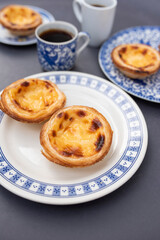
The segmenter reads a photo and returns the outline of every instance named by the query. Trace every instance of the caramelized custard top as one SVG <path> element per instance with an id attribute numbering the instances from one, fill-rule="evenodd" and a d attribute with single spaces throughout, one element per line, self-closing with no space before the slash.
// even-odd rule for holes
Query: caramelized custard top
<path id="1" fill-rule="evenodd" d="M 70 157 L 75 158 L 92 156 L 101 150 L 105 142 L 105 137 L 103 131 L 103 127 L 102 123 L 97 116 L 93 113 L 88 111 L 82 110 L 73 109 L 69 109 L 66 111 L 61 111 L 56 117 L 52 123 L 52 127 L 48 133 L 49 139 L 52 147 L 62 155 L 66 157 Z"/>
<path id="2" fill-rule="evenodd" d="M 151 66 L 155 63 L 153 62 L 156 61 L 156 57 L 154 53 L 155 52 L 153 52 L 145 47 L 146 46 L 141 47 L 132 45 L 129 45 L 124 47 L 119 50 L 119 56 L 123 62 L 127 64 L 135 67 L 140 68 Z"/>
<path id="3" fill-rule="evenodd" d="M 14 25 L 29 25 L 33 23 L 37 20 L 37 13 L 35 12 L 31 9 L 26 7 L 15 5 L 16 6 L 6 7 L 4 10 L 4 16 L 8 22 L 9 22 Z"/>
<path id="4" fill-rule="evenodd" d="M 33 112 L 37 112 L 44 109 L 52 104 L 57 100 L 58 96 L 58 94 L 54 87 L 48 82 L 46 81 L 42 81 L 37 79 L 33 79 L 29 81 L 25 80 L 19 85 L 9 90 L 9 95 L 13 102 L 15 104 L 20 108 L 26 111 Z"/>

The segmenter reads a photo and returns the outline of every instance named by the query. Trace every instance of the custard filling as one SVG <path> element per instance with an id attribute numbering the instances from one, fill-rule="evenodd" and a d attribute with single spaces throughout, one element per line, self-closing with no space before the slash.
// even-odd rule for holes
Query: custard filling
<path id="1" fill-rule="evenodd" d="M 132 45 L 133 46 L 127 46 L 120 49 L 119 54 L 120 57 L 126 64 L 139 68 L 151 66 L 155 63 L 153 63 L 156 59 L 156 57 L 154 53 L 148 49 L 144 47 L 140 47 Z"/>
<path id="2" fill-rule="evenodd" d="M 102 123 L 95 114 L 88 111 L 80 110 L 75 110 L 71 109 L 73 110 L 68 110 L 64 112 L 60 112 L 52 122 L 52 126 L 48 133 L 49 140 L 53 148 L 60 154 L 66 157 L 70 157 L 75 158 L 92 156 L 101 150 L 105 142 L 105 137 L 103 131 L 103 127 Z"/>
<path id="3" fill-rule="evenodd" d="M 16 87 L 10 89 L 9 94 L 11 100 L 12 98 L 13 103 L 20 108 L 27 111 L 37 112 L 46 108 L 53 104 L 58 98 L 58 94 L 54 87 L 49 83 L 46 81 L 44 81 L 33 79 L 30 81 L 26 80 Z"/>
<path id="4" fill-rule="evenodd" d="M 32 24 L 35 20 L 36 22 L 37 16 L 37 15 L 34 11 L 30 9 L 25 7 L 25 8 L 17 6 L 15 7 L 11 7 L 6 10 L 4 15 L 7 20 L 11 23 L 17 25 L 23 25 Z"/>

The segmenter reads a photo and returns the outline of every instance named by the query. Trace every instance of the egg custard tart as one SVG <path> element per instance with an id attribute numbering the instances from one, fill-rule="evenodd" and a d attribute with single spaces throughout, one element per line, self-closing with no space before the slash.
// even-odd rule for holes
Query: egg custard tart
<path id="1" fill-rule="evenodd" d="M 42 19 L 40 15 L 40 14 L 28 7 L 19 5 L 11 5 L 4 7 L 0 12 L 0 23 L 6 28 L 13 34 L 19 36 L 26 36 L 34 33 L 35 29 L 42 23 Z"/>
<path id="2" fill-rule="evenodd" d="M 159 70 L 160 64 L 160 57 L 159 52 L 150 46 L 143 44 L 133 43 L 135 44 L 123 44 L 118 46 L 114 48 L 111 54 L 112 60 L 116 67 L 125 75 L 131 78 L 138 79 L 142 79 L 155 73 Z"/>
<path id="3" fill-rule="evenodd" d="M 46 80 L 42 80 L 34 78 L 28 79 L 21 79 L 13 83 L 4 89 L 1 95 L 0 106 L 1 110 L 14 119 L 19 121 L 31 123 L 37 122 L 41 122 L 47 119 L 49 119 L 52 114 L 59 109 L 65 105 L 66 99 L 64 93 L 60 91 L 56 85 L 50 81 Z"/>
<path id="4" fill-rule="evenodd" d="M 84 106 L 71 106 L 59 110 L 53 114 L 49 121 L 45 123 L 41 130 L 40 137 L 40 143 L 43 148 L 42 152 L 45 157 L 49 160 L 61 165 L 69 167 L 82 167 L 91 165 L 101 160 L 108 152 L 111 146 L 112 140 L 112 130 L 110 125 L 103 115 L 96 110 L 92 108 Z"/>

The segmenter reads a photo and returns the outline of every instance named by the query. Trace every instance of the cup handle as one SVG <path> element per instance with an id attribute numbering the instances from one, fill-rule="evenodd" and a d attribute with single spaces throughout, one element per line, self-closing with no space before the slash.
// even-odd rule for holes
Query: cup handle
<path id="1" fill-rule="evenodd" d="M 76 17 L 81 24 L 82 21 L 82 14 L 81 10 L 82 6 L 82 0 L 74 0 L 73 3 L 73 10 Z"/>
<path id="2" fill-rule="evenodd" d="M 78 41 L 79 43 L 80 39 L 84 39 L 84 43 L 81 45 L 77 51 L 76 56 L 77 54 L 77 58 L 81 52 L 86 48 L 90 41 L 90 39 L 89 34 L 88 34 L 84 32 L 79 32 L 78 35 Z"/>

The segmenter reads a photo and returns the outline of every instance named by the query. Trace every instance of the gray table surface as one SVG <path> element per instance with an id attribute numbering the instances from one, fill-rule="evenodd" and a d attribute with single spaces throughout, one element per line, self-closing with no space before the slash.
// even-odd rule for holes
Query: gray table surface
<path id="1" fill-rule="evenodd" d="M 156 240 L 160 240 L 160 187 L 160 146 L 160 104 L 148 102 L 134 97 L 133 98 L 144 114 L 148 126 L 149 142 L 147 152 L 141 167 L 131 179 L 116 191 L 102 198 L 87 203 L 70 206 L 63 206 L 45 205 L 27 200 L 19 197 L 11 193 L 0 185 L 0 239 L 5 240 L 14 240 L 21 239 L 26 240 L 30 239 L 39 240 L 43 239 L 47 240 L 54 239 L 58 240 L 83 239 L 102 240 L 100 239 L 139 240 L 148 240 L 152 239 Z M 37 58 L 36 45 L 20 47 L 17 47 L 0 44 L 0 90 L 15 80 L 37 73 L 42 72 Z M 113 29 L 112 33 L 128 27 L 140 25 L 160 25 L 160 0 L 147 0 L 143 1 L 135 0 L 119 0 Z M 15 1 L 20 4 L 29 4 L 43 8 L 51 12 L 57 20 L 62 20 L 70 22 L 76 25 L 80 31 L 80 26 L 73 13 L 72 8 L 72 0 L 30 0 L 26 1 L 22 0 Z M 92 74 L 106 79 L 99 66 L 98 61 L 98 55 L 99 49 L 88 47 L 81 55 L 73 70 Z M 10 0 L 0 0 L 0 8 L 7 4 L 15 2 Z"/>

